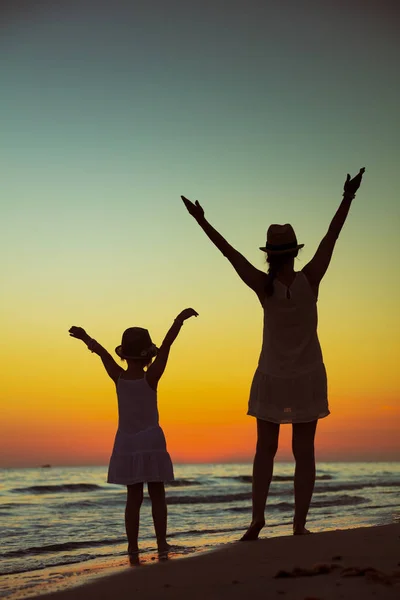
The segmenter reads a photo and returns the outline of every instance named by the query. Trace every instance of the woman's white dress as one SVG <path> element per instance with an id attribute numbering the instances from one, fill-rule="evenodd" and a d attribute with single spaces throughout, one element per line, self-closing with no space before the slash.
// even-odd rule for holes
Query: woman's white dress
<path id="1" fill-rule="evenodd" d="M 325 417 L 329 414 L 326 373 L 317 333 L 317 300 L 304 272 L 297 272 L 294 280 L 289 288 L 275 278 L 273 296 L 266 297 L 263 304 L 264 320 L 262 348 L 257 369 L 254 376 L 251 388 L 248 409 L 248 414 L 260 419 L 277 423 L 296 423 L 309 422 Z"/>

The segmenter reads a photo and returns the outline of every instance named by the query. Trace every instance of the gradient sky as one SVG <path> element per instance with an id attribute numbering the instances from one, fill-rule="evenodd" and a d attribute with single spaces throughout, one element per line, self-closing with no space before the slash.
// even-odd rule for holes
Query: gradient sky
<path id="1" fill-rule="evenodd" d="M 66 333 L 71 325 L 81 325 L 112 352 L 126 326 L 147 326 L 158 344 L 178 311 L 192 305 L 201 315 L 186 323 L 172 351 L 170 361 L 159 388 L 160 415 L 172 457 L 176 462 L 250 460 L 255 446 L 255 420 L 246 416 L 248 393 L 260 349 L 262 312 L 253 293 L 249 291 L 183 208 L 180 193 L 201 201 L 212 224 L 257 267 L 265 268 L 260 250 L 269 222 L 292 223 L 305 247 L 296 263 L 299 270 L 311 258 L 340 201 L 344 177 L 365 165 L 367 171 L 319 294 L 320 336 L 329 378 L 331 416 L 321 422 L 316 440 L 319 459 L 399 460 L 400 324 L 398 307 L 400 288 L 396 260 L 399 256 L 399 161 L 398 108 L 400 104 L 398 10 L 395 1 L 336 1 L 318 2 L 147 0 L 134 1 L 62 0 L 37 3 L 2 3 L 0 32 L 1 112 L 1 295 L 0 466 L 51 464 L 104 464 L 109 460 L 117 419 L 115 392 L 98 359 Z M 290 426 L 283 427 L 279 458 L 290 459 Z"/>

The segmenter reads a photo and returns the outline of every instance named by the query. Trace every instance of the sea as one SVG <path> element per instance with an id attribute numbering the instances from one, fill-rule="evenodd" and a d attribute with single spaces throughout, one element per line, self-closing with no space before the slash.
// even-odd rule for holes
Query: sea
<path id="1" fill-rule="evenodd" d="M 124 511 L 126 492 L 124 486 L 106 484 L 107 467 L 48 467 L 0 470 L 0 596 L 14 600 L 73 586 L 98 575 L 130 567 L 126 553 L 127 545 L 124 528 Z M 168 509 L 168 540 L 172 545 L 171 558 L 175 559 L 236 542 L 251 521 L 251 464 L 175 464 L 175 481 L 166 486 Z M 316 484 L 307 526 L 313 532 L 388 524 L 400 521 L 399 493 L 400 489 L 400 462 L 336 463 L 330 462 L 317 464 Z M 293 463 L 276 462 L 266 512 L 267 524 L 260 537 L 290 535 L 293 515 Z M 157 560 L 156 547 L 149 499 L 146 492 L 141 513 L 140 536 L 140 560 L 145 564 Z"/>

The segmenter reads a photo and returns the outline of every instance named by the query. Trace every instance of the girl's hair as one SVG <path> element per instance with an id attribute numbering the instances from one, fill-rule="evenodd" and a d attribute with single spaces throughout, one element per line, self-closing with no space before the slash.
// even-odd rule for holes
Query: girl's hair
<path id="1" fill-rule="evenodd" d="M 154 356 L 150 356 L 152 357 L 147 357 L 135 359 L 127 359 L 129 360 L 133 360 L 139 364 L 143 369 L 147 367 L 149 367 L 153 360 Z M 128 360 L 124 358 L 121 358 L 122 363 L 123 362 Z"/>
<path id="2" fill-rule="evenodd" d="M 275 254 L 267 255 L 266 261 L 269 265 L 267 276 L 267 281 L 265 289 L 266 295 L 268 297 L 272 296 L 274 291 L 274 280 L 277 275 L 283 266 L 285 264 L 289 262 L 297 256 L 299 250 L 294 250 L 293 252 L 282 254 Z"/>

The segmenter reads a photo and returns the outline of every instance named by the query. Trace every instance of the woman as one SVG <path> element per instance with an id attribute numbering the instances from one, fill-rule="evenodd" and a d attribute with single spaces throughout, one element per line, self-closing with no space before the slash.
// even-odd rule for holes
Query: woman
<path id="1" fill-rule="evenodd" d="M 292 533 L 299 535 L 310 533 L 305 526 L 315 482 L 315 465 L 314 442 L 317 420 L 329 415 L 326 374 L 317 334 L 317 302 L 319 285 L 328 268 L 337 239 L 347 217 L 351 203 L 360 184 L 365 169 L 361 169 L 358 175 L 351 180 L 348 174 L 344 187 L 343 199 L 333 219 L 312 260 L 299 272 L 294 271 L 294 260 L 303 244 L 298 244 L 292 225 L 271 225 L 268 230 L 266 246 L 259 248 L 265 252 L 269 266 L 267 274 L 255 268 L 216 231 L 205 218 L 204 211 L 198 201 L 194 203 L 182 196 L 183 201 L 187 209 L 210 239 L 230 262 L 240 277 L 257 295 L 264 311 L 263 343 L 258 365 L 251 387 L 248 414 L 257 418 L 257 444 L 253 467 L 252 508 L 252 522 L 241 540 L 246 541 L 256 540 L 265 523 L 264 512 L 273 470 L 274 459 L 278 446 L 280 423 L 292 423 L 293 430 L 292 447 L 296 465 L 294 478 L 295 510 Z"/>

